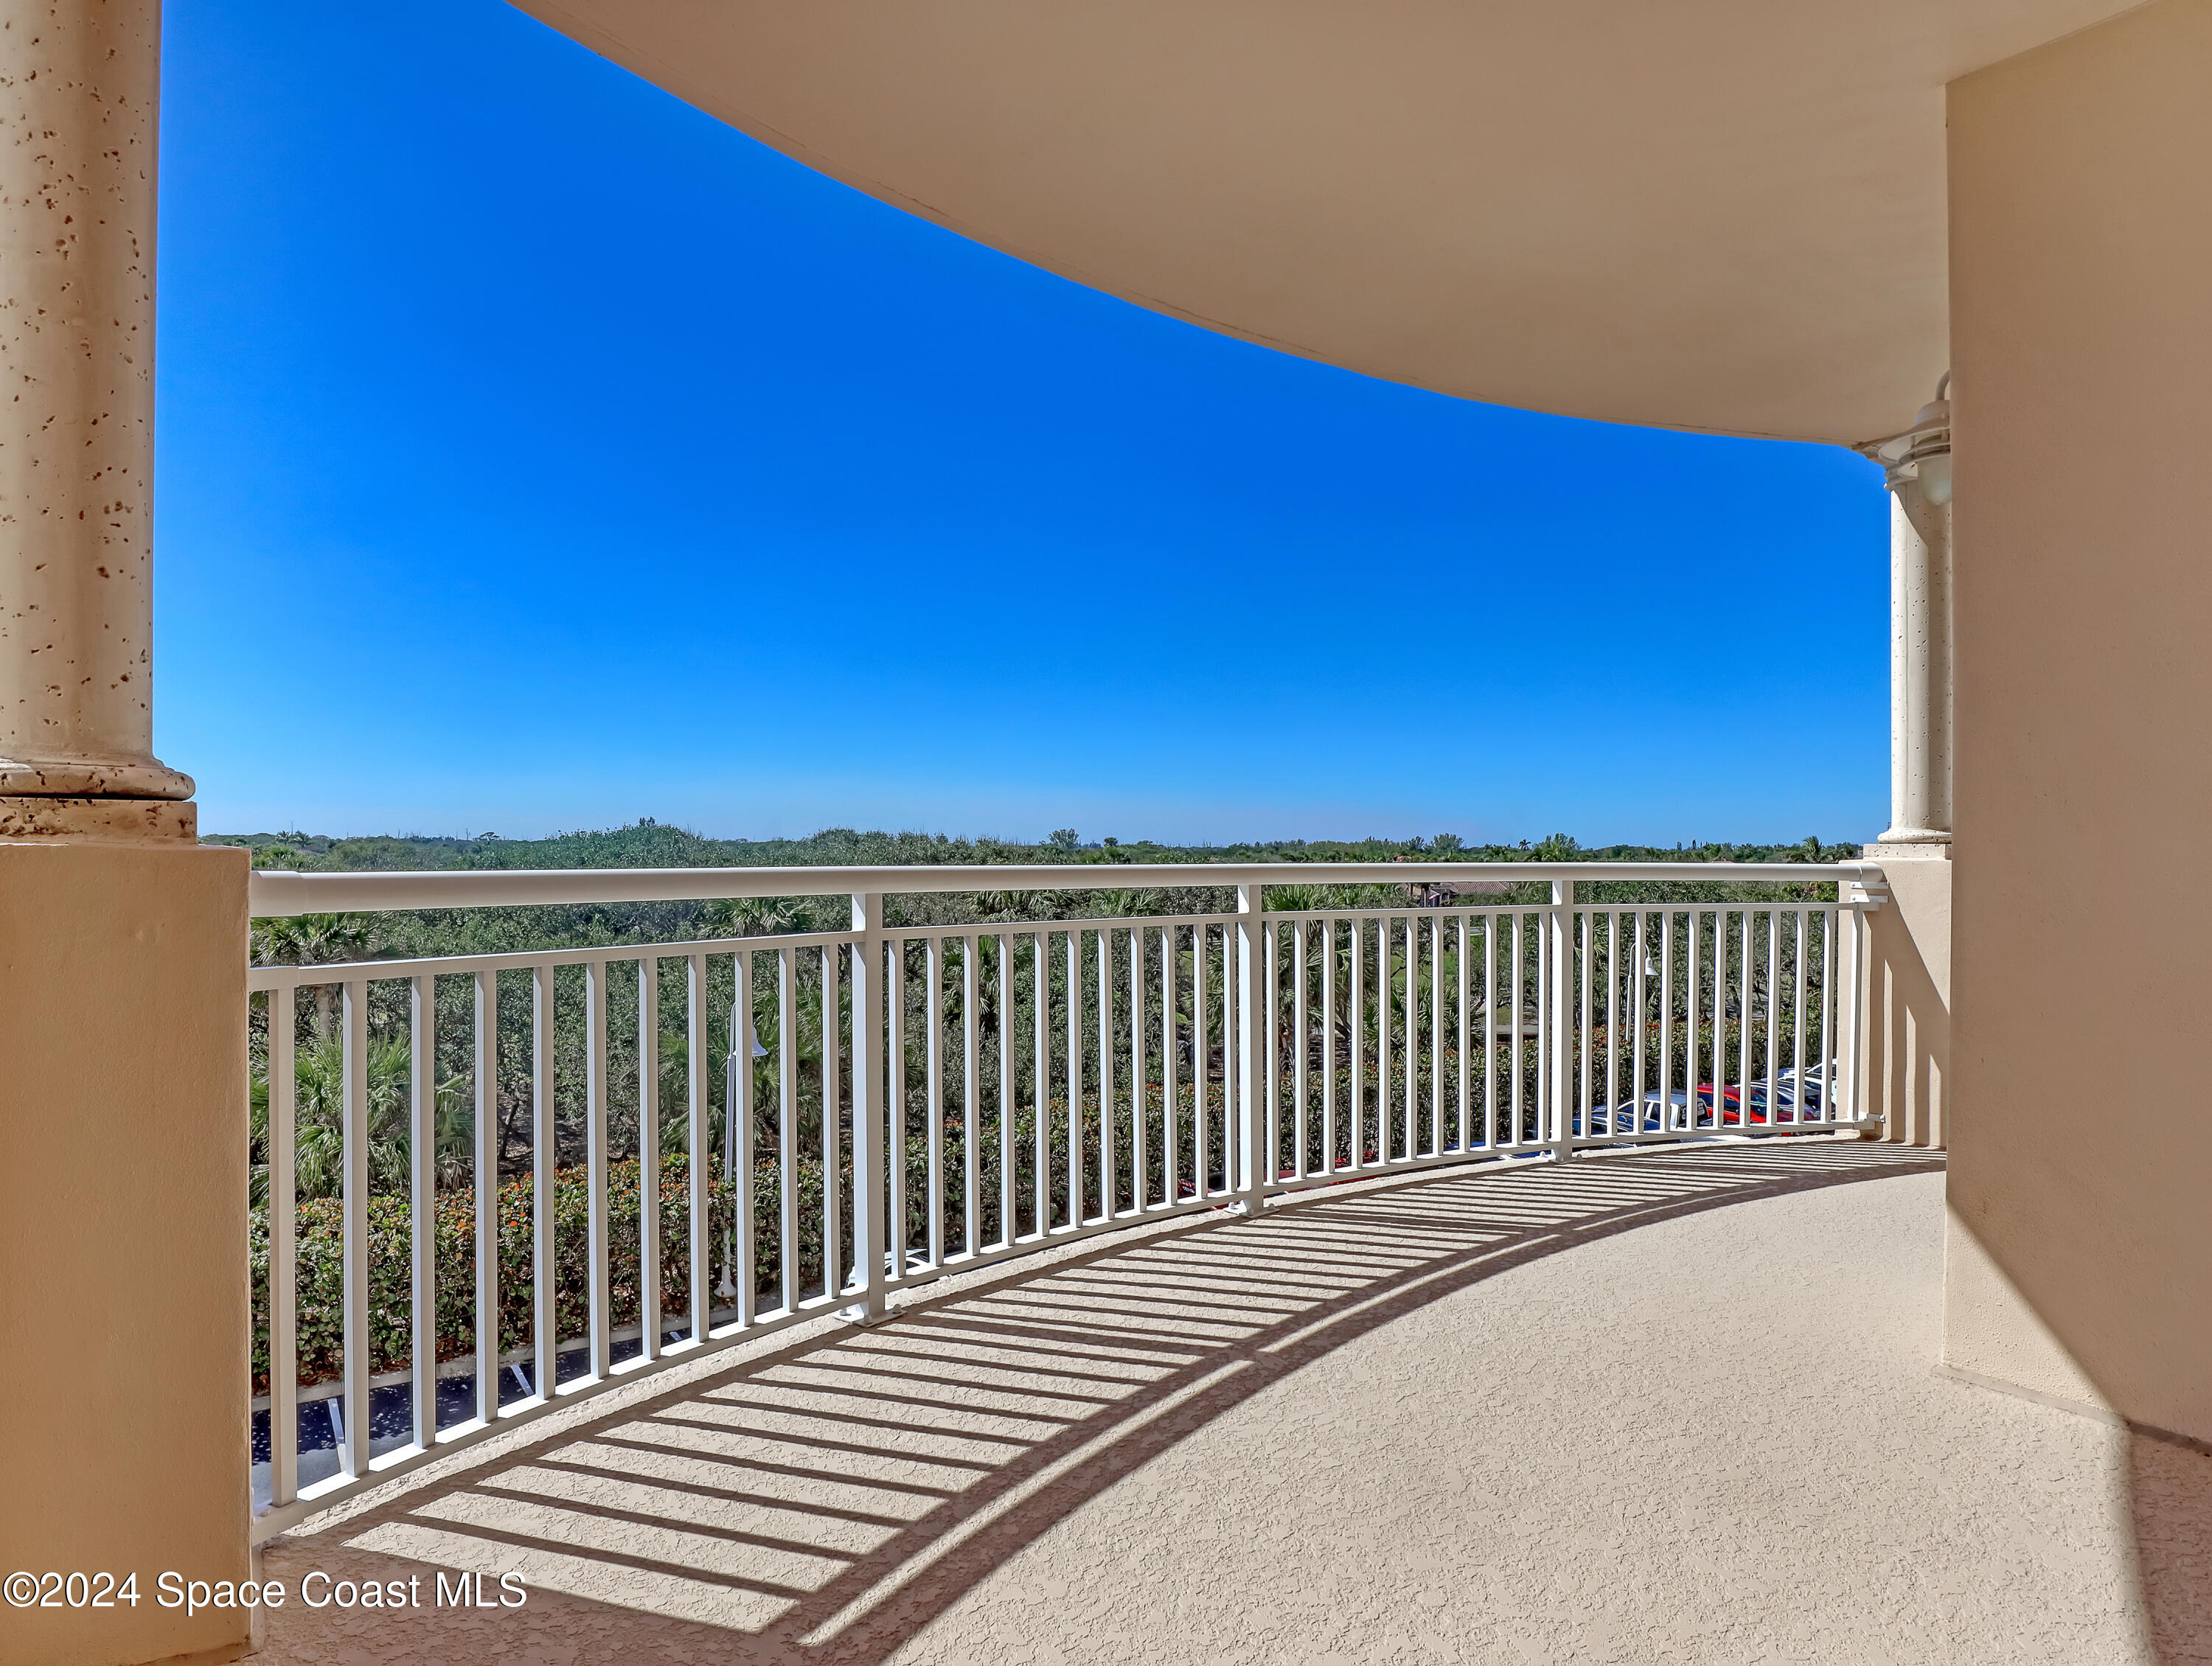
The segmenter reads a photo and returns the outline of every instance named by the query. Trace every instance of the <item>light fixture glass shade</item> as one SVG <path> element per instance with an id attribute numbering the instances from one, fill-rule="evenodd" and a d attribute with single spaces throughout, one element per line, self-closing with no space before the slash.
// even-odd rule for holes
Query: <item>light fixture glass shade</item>
<path id="1" fill-rule="evenodd" d="M 1917 476 L 1923 497 L 1929 504 L 1938 506 L 1948 504 L 1951 500 L 1953 486 L 1952 457 L 1948 451 L 1926 457 L 1918 465 Z"/>

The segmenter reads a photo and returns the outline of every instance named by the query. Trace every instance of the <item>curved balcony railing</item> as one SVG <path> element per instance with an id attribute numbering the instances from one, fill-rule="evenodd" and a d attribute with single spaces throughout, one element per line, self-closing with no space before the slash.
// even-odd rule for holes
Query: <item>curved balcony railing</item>
<path id="1" fill-rule="evenodd" d="M 830 1312 L 872 1323 L 896 1291 L 1036 1249 L 1178 1212 L 1260 1209 L 1289 1193 L 1413 1168 L 1704 1139 L 1802 1136 L 1877 1126 L 1863 1112 L 1864 913 L 1881 900 L 1874 865 L 1601 864 L 828 869 L 254 875 L 254 914 L 850 894 L 848 929 L 692 942 L 253 969 L 256 1131 L 263 1210 L 256 1215 L 257 1541 L 370 1483 L 640 1374 Z M 890 920 L 886 896 L 1233 886 L 1233 912 L 917 924 Z M 1390 906 L 1266 907 L 1267 889 L 1384 882 L 1405 895 Z M 1795 892 L 1735 900 L 1577 901 L 1587 882 Z M 302 1205 L 296 1177 L 313 1143 L 336 1166 L 335 1196 Z M 336 990 L 324 1020 L 301 993 Z"/>

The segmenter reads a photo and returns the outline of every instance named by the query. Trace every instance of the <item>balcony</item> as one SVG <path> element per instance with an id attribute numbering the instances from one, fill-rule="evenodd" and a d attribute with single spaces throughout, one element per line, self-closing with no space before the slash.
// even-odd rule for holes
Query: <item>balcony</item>
<path id="1" fill-rule="evenodd" d="M 837 1312 L 872 1324 L 900 1292 L 1138 1224 L 1231 1209 L 1253 1218 L 1307 1191 L 1393 1173 L 1735 1138 L 1802 1138 L 1866 1131 L 1865 914 L 1881 906 L 1880 872 L 1864 864 L 1526 865 L 1512 902 L 1466 864 L 1405 869 L 1385 885 L 1364 864 L 1159 869 L 970 869 L 557 874 L 256 876 L 254 908 L 266 916 L 365 900 L 389 906 L 789 893 L 793 885 L 853 884 L 850 930 L 253 970 L 255 1257 L 258 1541 L 383 1478 L 638 1377 Z M 1236 912 L 1161 912 L 1163 898 L 1226 896 Z M 1494 894 L 1470 906 L 1453 887 L 1474 878 Z M 1105 897 L 1120 912 L 1062 918 Z"/>
<path id="2" fill-rule="evenodd" d="M 11 149 L 0 441 L 0 1658 L 119 1666 L 168 1659 L 2212 1660 L 2212 1123 L 2197 1107 L 2212 908 L 2193 872 L 2212 800 L 2191 736 L 2212 711 L 2203 253 L 2212 248 L 2212 0 L 1990 0 L 1873 7 L 872 8 L 521 1 L 522 9 L 698 110 L 1006 256 L 1346 373 L 1564 416 L 1848 446 L 1880 465 L 1889 497 L 1891 786 L 1868 862 L 1776 875 L 1521 869 L 1535 894 L 1292 894 L 1373 875 L 1207 871 L 1214 894 L 1126 906 L 917 906 L 912 888 L 1049 889 L 1053 875 L 814 872 L 854 899 L 836 929 L 248 972 L 249 918 L 298 911 L 465 907 L 775 892 L 790 875 L 264 875 L 198 841 L 193 781 L 155 754 L 156 380 L 255 411 L 258 390 L 339 386 L 289 342 L 349 341 L 356 307 L 326 333 L 233 298 L 235 379 L 201 364 L 156 377 L 161 9 L 148 0 L 38 7 L 38 26 L 0 32 Z M 1803 536 L 1792 506 L 1698 464 L 1717 528 L 1840 588 L 1784 630 L 1746 633 L 1710 604 L 1752 574 L 1635 538 L 1662 604 L 1609 623 L 1567 542 L 1591 482 L 1492 447 L 1479 474 L 1517 530 L 1499 585 L 1408 544 L 1392 455 L 1370 526 L 1331 527 L 1314 570 L 1270 560 L 1297 531 L 1265 504 L 1242 579 L 1183 595 L 1055 536 L 1108 602 L 1164 603 L 1194 621 L 1224 710 L 1095 703 L 1141 760 L 1182 746 L 1214 791 L 1275 769 L 1358 799 L 1350 746 L 1510 799 L 1494 740 L 1555 709 L 1577 748 L 1549 760 L 1627 794 L 1658 777 L 1639 734 L 1691 738 L 1666 791 L 1747 830 L 1780 812 L 1728 785 L 1731 756 L 1853 801 L 1850 724 L 1799 712 L 1803 645 L 1847 624 L 1856 568 Z M 947 735 L 1050 694 L 981 688 L 940 708 L 927 668 L 1047 641 L 1088 664 L 1085 617 L 1008 587 L 1020 616 L 912 629 L 896 591 L 806 572 L 789 687 L 951 712 Z M 273 539 L 226 458 L 188 444 L 167 469 L 279 581 L 325 549 L 345 628 L 501 599 L 415 597 L 355 525 Z M 219 778 L 285 743 L 328 678 L 270 681 L 249 614 L 258 572 L 204 615 L 229 624 L 203 639 L 256 679 L 234 727 L 174 736 Z M 749 792 L 748 736 L 774 710 L 733 706 L 719 760 L 648 723 L 565 760 L 593 792 L 714 776 Z M 512 528 L 580 527 L 588 636 L 658 628 L 608 606 L 635 547 L 568 511 L 567 482 L 464 470 Z M 378 662 L 374 692 L 444 719 L 418 751 L 484 778 L 524 765 L 490 703 Z M 687 306 L 641 327 L 618 259 L 576 316 L 649 356 L 750 316 Z M 677 494 L 726 520 L 719 458 L 619 470 L 608 525 Z M 1170 459 L 1181 479 L 1237 467 L 1233 423 L 1148 433 L 1141 402 L 1112 436 Z M 1379 720 L 1285 696 L 1306 654 L 1343 655 L 1389 697 Z M 1481 673 L 1484 634 L 1541 616 L 1573 644 L 1516 692 Z M 288 1606 L 170 1606 L 160 1572 L 290 1580 Z M 772 609 L 706 609 L 712 676 L 732 690 Z M 237 271 L 325 214 L 225 213 Z M 437 387 L 455 307 L 386 308 Z M 1087 792 L 1080 748 L 1006 747 L 1007 772 Z M 563 713 L 610 688 L 660 693 L 660 661 L 641 639 L 629 680 L 571 676 Z M 864 425 L 775 421 L 779 442 L 828 447 L 836 480 Z M 375 458 L 354 491 L 300 476 L 340 517 L 394 501 Z M 605 402 L 647 447 L 686 431 L 681 412 Z M 424 1581 L 425 1610 L 364 1606 L 362 1575 Z M 1652 696 L 1602 706 L 1577 670 L 1599 657 Z M 1780 710 L 1783 744 L 1732 737 L 1729 707 Z M 713 191 L 682 192 L 676 226 L 738 221 Z M 924 311 L 897 310 L 883 340 L 937 352 Z M 160 333 L 204 336 L 214 315 L 176 293 Z M 505 178 L 427 134 L 440 177 Z M 1457 685 L 1407 701 L 1395 668 L 1425 663 Z M 434 251 L 422 294 L 470 295 Z"/>
<path id="3" fill-rule="evenodd" d="M 1941 1324 L 1943 1160 L 1871 1116 L 1869 921 L 1885 904 L 1879 868 L 1530 865 L 1481 875 L 1349 869 L 1180 870 L 1237 906 L 1169 913 L 1141 869 L 1006 871 L 883 869 L 809 874 L 807 888 L 852 888 L 850 930 L 256 970 L 257 1130 L 272 1222 L 300 1210 L 290 1180 L 317 1109 L 298 1048 L 323 1046 L 343 1076 L 341 1195 L 260 1240 L 255 1540 L 292 1601 L 261 1618 L 273 1660 L 449 1652 L 475 1630 L 505 1657 L 690 1658 L 708 1651 L 830 1661 L 1053 1659 L 1111 1639 L 1133 1658 L 2162 1660 L 2206 1633 L 2203 1454 L 1930 1371 Z M 257 875 L 256 912 L 787 893 L 792 869 L 661 873 Z M 440 1106 L 473 1108 L 471 1166 L 435 1160 Z M 371 1170 L 379 1117 L 414 1134 L 404 1186 Z M 396 1612 L 360 1599 L 397 1581 L 424 1605 Z"/>
<path id="4" fill-rule="evenodd" d="M 268 1659 L 451 1657 L 474 1636 L 503 1658 L 885 1660 L 1221 1659 L 2110 1661 L 2180 1659 L 2207 1622 L 2201 1455 L 1931 1372 L 1940 1318 L 1942 1163 L 1937 1154 L 1821 1136 L 1380 1178 L 1301 1196 L 1254 1220 L 1218 1211 L 1152 1222 L 893 1297 L 887 1323 L 859 1329 L 827 1317 L 571 1410 L 350 1500 L 317 1530 L 266 1547 L 269 1577 L 381 1582 L 522 1572 L 527 1606 L 479 1616 L 293 1605 L 268 1619 Z"/>

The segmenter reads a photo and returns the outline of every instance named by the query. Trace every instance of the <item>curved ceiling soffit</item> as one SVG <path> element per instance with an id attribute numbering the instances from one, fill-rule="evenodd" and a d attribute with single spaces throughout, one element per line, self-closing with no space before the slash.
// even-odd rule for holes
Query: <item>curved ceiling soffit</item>
<path id="1" fill-rule="evenodd" d="M 1946 361 L 1942 84 L 1960 73 L 2126 8 L 2099 0 L 1867 0 L 1857 9 L 1734 0 L 1622 9 L 1611 0 L 1401 0 L 1351 15 L 1296 0 L 1119 0 L 1038 9 L 1013 0 L 947 0 L 928 6 L 833 0 L 797 9 L 759 0 L 520 0 L 540 20 L 750 136 L 850 186 L 998 251 L 1152 311 L 1273 349 L 1446 395 L 1601 421 L 1850 445 L 1901 430 L 1930 395 Z"/>

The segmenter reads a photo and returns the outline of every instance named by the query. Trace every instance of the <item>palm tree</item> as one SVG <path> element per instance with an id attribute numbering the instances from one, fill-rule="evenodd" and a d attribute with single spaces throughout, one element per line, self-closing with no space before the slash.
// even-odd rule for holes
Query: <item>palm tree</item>
<path id="1" fill-rule="evenodd" d="M 798 900 L 787 898 L 743 897 L 710 901 L 701 912 L 702 924 L 708 930 L 736 936 L 773 936 L 803 932 L 814 929 L 811 911 Z"/>
<path id="2" fill-rule="evenodd" d="M 297 1049 L 294 1072 L 295 1196 L 301 1201 L 340 1196 L 343 1185 L 344 1061 L 340 1039 L 327 1035 Z M 371 1193 L 382 1195 L 406 1190 L 410 1172 L 409 1041 L 397 1036 L 370 1042 L 365 1060 L 368 1092 L 366 1158 Z M 459 1077 L 434 1084 L 434 1159 L 440 1188 L 461 1183 L 467 1178 L 473 1127 Z M 268 1196 L 268 1081 L 265 1058 L 252 1063 L 251 1081 L 252 1203 L 265 1206 Z"/>
<path id="3" fill-rule="evenodd" d="M 331 912 L 253 920 L 250 930 L 252 951 L 256 964 L 302 966 L 356 960 L 368 957 L 374 948 L 374 922 L 369 917 Z M 336 985 L 314 985 L 318 1036 L 327 1039 L 336 1030 Z"/>

